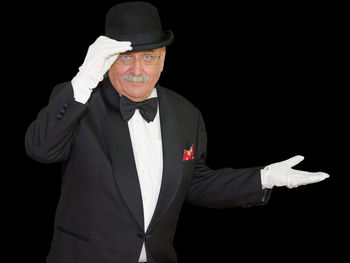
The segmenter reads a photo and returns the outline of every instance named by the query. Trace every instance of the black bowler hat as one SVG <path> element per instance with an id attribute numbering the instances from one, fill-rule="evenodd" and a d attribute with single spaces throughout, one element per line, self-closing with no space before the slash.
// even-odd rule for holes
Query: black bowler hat
<path id="1" fill-rule="evenodd" d="M 107 13 L 105 27 L 105 35 L 110 38 L 120 41 L 131 41 L 133 49 L 129 52 L 154 49 L 166 46 L 172 43 L 174 36 L 171 30 L 163 31 L 159 15 L 157 8 L 150 4 L 145 2 L 128 2 L 113 6 Z"/>

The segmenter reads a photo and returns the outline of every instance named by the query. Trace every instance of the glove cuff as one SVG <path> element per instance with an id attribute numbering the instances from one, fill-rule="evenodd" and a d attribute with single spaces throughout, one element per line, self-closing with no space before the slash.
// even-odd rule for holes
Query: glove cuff
<path id="1" fill-rule="evenodd" d="M 82 72 L 78 72 L 78 74 L 72 79 L 71 83 L 73 88 L 74 98 L 76 101 L 85 104 L 88 100 L 89 99 L 93 89 L 97 86 L 98 82 L 89 80 L 89 78 L 86 78 Z"/>
<path id="2" fill-rule="evenodd" d="M 274 185 L 271 181 L 270 179 L 269 181 L 269 166 L 267 166 L 265 167 L 263 168 L 265 169 L 261 169 L 261 181 L 263 188 L 266 188 L 271 189 L 275 186 Z"/>

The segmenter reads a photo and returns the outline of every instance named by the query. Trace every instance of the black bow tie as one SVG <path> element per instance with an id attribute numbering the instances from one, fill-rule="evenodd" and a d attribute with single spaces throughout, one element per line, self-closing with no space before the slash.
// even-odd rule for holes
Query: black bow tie
<path id="1" fill-rule="evenodd" d="M 136 109 L 139 109 L 141 116 L 148 122 L 153 121 L 156 115 L 157 111 L 157 103 L 158 101 L 156 97 L 145 100 L 141 102 L 134 102 L 130 100 L 126 97 L 121 95 L 120 100 L 120 111 L 122 116 L 125 121 L 129 121 L 132 117 L 134 114 Z"/>

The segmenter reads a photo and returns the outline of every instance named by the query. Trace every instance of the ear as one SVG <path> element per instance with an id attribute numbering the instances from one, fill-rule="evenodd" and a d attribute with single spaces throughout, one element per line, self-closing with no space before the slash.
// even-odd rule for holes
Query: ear
<path id="1" fill-rule="evenodd" d="M 162 47 L 161 49 L 160 60 L 160 72 L 161 72 L 163 71 L 165 58 L 166 52 L 166 47 Z"/>

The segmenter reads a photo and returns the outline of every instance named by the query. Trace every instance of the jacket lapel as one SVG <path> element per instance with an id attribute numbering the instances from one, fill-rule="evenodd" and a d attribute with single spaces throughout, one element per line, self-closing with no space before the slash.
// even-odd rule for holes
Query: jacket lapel
<path id="1" fill-rule="evenodd" d="M 122 119 L 119 108 L 119 102 L 120 98 L 118 93 L 115 90 L 107 77 L 104 81 L 103 91 L 102 93 L 106 102 L 108 114 L 107 123 L 107 132 L 109 154 L 112 162 L 113 172 L 117 187 L 123 198 L 142 229 L 144 228 L 144 222 L 143 207 L 141 195 L 141 191 L 137 173 L 129 131 L 127 122 Z"/>
<path id="2" fill-rule="evenodd" d="M 147 231 L 150 232 L 155 224 L 172 203 L 177 193 L 182 180 L 182 165 L 183 143 L 180 135 L 175 112 L 173 105 L 164 91 L 160 86 L 157 86 L 157 91 L 159 102 L 161 129 L 163 149 L 163 171 L 161 188 L 156 208 Z"/>

